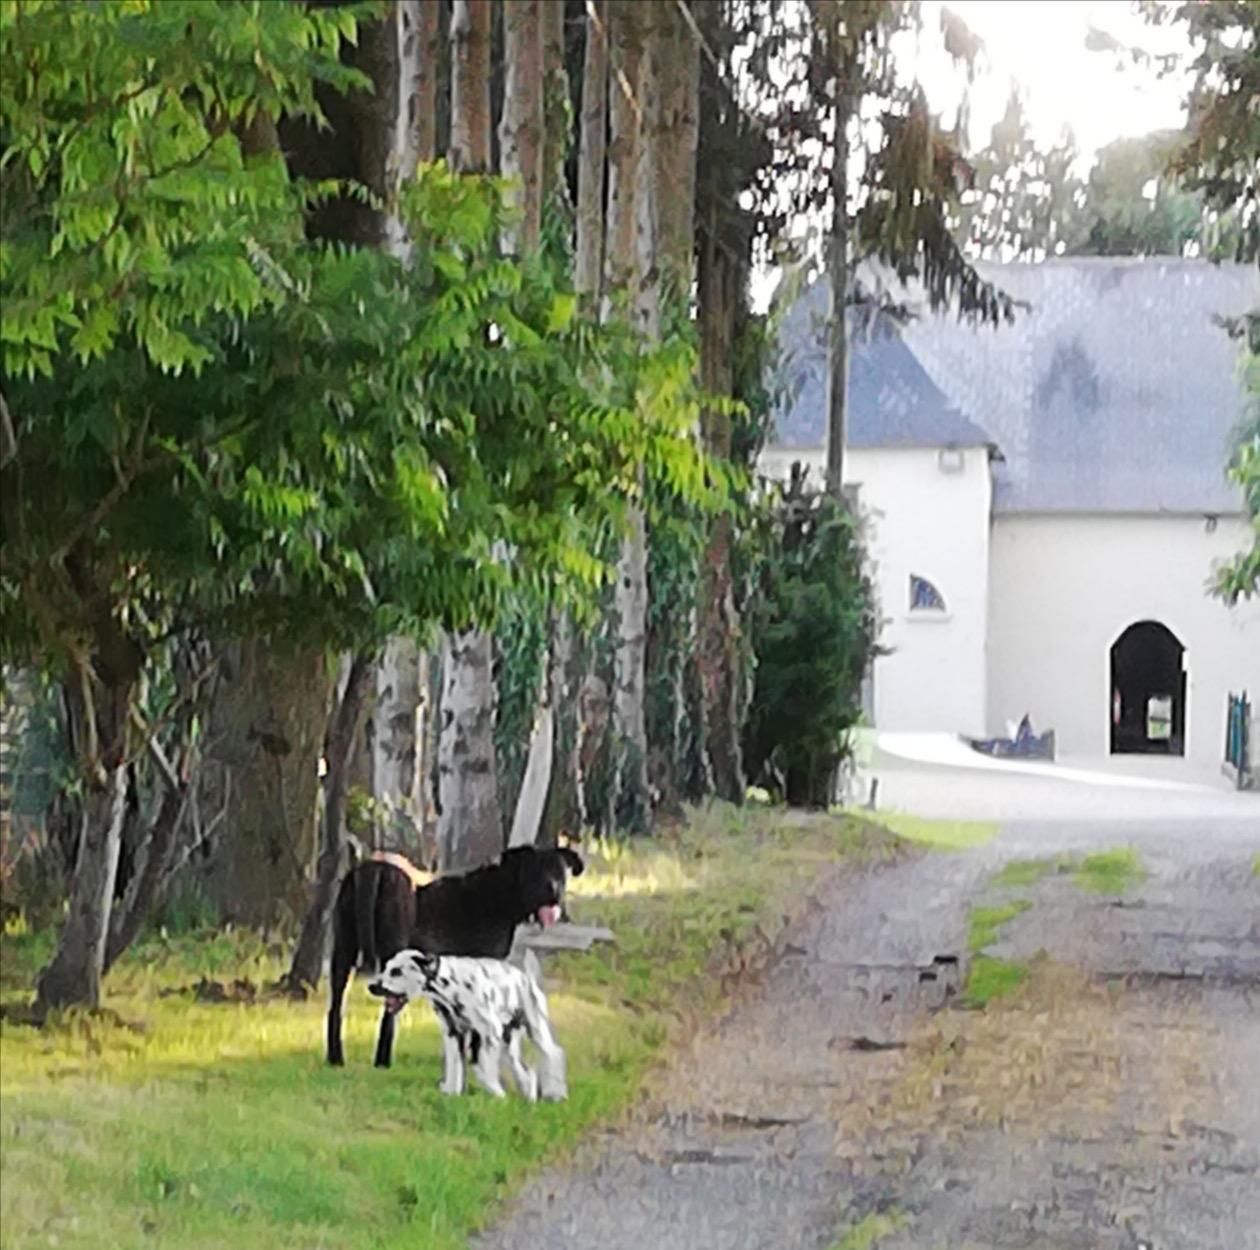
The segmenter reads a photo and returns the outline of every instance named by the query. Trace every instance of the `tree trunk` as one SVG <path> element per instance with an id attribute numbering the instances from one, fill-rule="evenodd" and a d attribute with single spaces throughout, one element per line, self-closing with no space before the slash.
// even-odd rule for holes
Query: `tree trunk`
<path id="1" fill-rule="evenodd" d="M 605 161 L 607 143 L 608 84 L 607 0 L 588 0 L 582 88 L 580 145 L 579 149 L 575 265 L 575 287 L 584 304 L 587 315 L 594 315 L 600 307 L 600 280 L 603 261 Z"/>
<path id="2" fill-rule="evenodd" d="M 440 6 L 428 0 L 394 0 L 379 20 L 362 25 L 357 46 L 347 52 L 350 62 L 369 77 L 373 88 L 344 95 L 321 91 L 319 97 L 332 131 L 317 131 L 309 122 L 289 120 L 280 127 L 288 160 L 294 171 L 313 178 L 359 178 L 378 196 L 379 207 L 346 196 L 311 214 L 310 232 L 331 241 L 384 248 L 405 262 L 411 246 L 395 207 L 400 187 L 414 176 L 418 161 L 434 159 L 436 144 Z M 374 679 L 375 703 L 366 731 L 370 788 L 386 817 L 377 834 L 414 852 L 420 847 L 423 821 L 423 721 L 422 675 L 428 661 L 412 638 L 394 637 L 382 653 Z"/>
<path id="3" fill-rule="evenodd" d="M 439 788 L 439 871 L 461 871 L 484 864 L 502 853 L 504 842 L 497 787 L 493 697 L 486 699 L 487 690 L 493 694 L 492 637 L 483 631 L 473 630 L 448 634 L 444 643 L 440 738 L 438 750 Z"/>
<path id="4" fill-rule="evenodd" d="M 544 75 L 543 202 L 544 235 L 549 236 L 554 232 L 571 244 L 572 210 L 565 165 L 572 134 L 572 115 L 565 43 L 565 3 L 538 0 L 541 9 L 543 70 Z"/>
<path id="5" fill-rule="evenodd" d="M 843 473 L 847 433 L 848 336 L 847 311 L 849 280 L 849 220 L 847 199 L 849 155 L 848 127 L 851 113 L 848 78 L 851 68 L 835 56 L 833 161 L 831 175 L 833 211 L 829 261 L 830 313 L 828 363 L 828 406 L 826 491 L 836 499 L 843 500 Z M 832 31 L 838 45 L 840 36 Z"/>
<path id="6" fill-rule="evenodd" d="M 268 928 L 301 918 L 307 909 L 307 876 L 315 857 L 319 784 L 318 767 L 335 686 L 335 672 L 319 650 L 293 656 L 276 652 L 267 642 L 249 641 L 225 653 L 225 678 L 215 710 L 217 753 L 222 762 L 233 768 L 235 782 L 223 853 L 217 856 L 209 887 L 225 919 L 241 925 Z"/>
<path id="7" fill-rule="evenodd" d="M 450 162 L 454 169 L 464 172 L 487 172 L 491 163 L 490 47 L 492 9 L 491 0 L 453 0 L 450 27 L 451 49 L 451 129 Z"/>
<path id="8" fill-rule="evenodd" d="M 129 666 L 121 670 L 99 662 L 95 667 L 104 679 L 99 681 L 83 667 L 68 688 L 73 734 L 84 772 L 85 792 L 82 802 L 82 828 L 67 915 L 54 957 L 37 979 L 34 1014 L 41 1019 L 49 1010 L 74 1006 L 99 1007 L 111 914 L 128 794 L 128 765 L 131 745 L 130 714 L 136 671 Z"/>
<path id="9" fill-rule="evenodd" d="M 359 731 L 373 681 L 373 666 L 369 655 L 358 653 L 351 661 L 345 687 L 330 726 L 325 752 L 327 768 L 324 781 L 325 796 L 321 844 L 312 899 L 306 914 L 290 968 L 283 982 L 289 992 L 303 995 L 318 986 L 330 919 L 342 866 L 350 766 L 354 743 Z"/>
<path id="10" fill-rule="evenodd" d="M 166 883 L 178 832 L 187 806 L 189 782 L 184 781 L 178 786 L 164 785 L 163 797 L 144 844 L 140 867 L 114 913 L 106 948 L 103 970 L 107 974 L 122 953 L 126 951 L 138 936 L 146 920 L 158 905 Z"/>
<path id="11" fill-rule="evenodd" d="M 554 762 L 554 713 L 548 698 L 539 709 L 536 723 L 531 738 L 531 743 L 508 843 L 512 847 L 536 844 L 541 826 Z"/>
<path id="12" fill-rule="evenodd" d="M 608 151 L 608 202 L 604 255 L 604 285 L 601 308 L 605 322 L 614 315 L 614 296 L 634 296 L 637 290 L 635 275 L 636 250 L 635 246 L 637 174 L 641 139 L 640 102 L 642 95 L 642 36 L 638 0 L 609 0 L 609 89 L 610 141 Z"/>
<path id="13" fill-rule="evenodd" d="M 504 0 L 504 47 L 506 74 L 503 112 L 499 132 L 501 174 L 514 185 L 514 203 L 520 215 L 519 224 L 512 228 L 503 241 L 503 252 L 512 255 L 534 251 L 539 245 L 542 211 L 544 116 L 542 27 L 539 0 Z"/>
<path id="14" fill-rule="evenodd" d="M 439 748 L 439 854 L 442 871 L 474 867 L 500 854 L 505 841 L 498 792 L 494 729 L 496 703 L 493 676 L 493 638 L 487 631 L 469 630 L 448 637 L 444 660 L 442 724 Z M 515 183 L 520 220 L 502 239 L 503 250 L 510 255 L 534 250 L 540 245 L 544 124 L 542 23 L 538 0 L 509 0 L 505 7 L 506 80 L 500 141 L 501 173 Z M 476 68 L 488 65 L 490 7 L 471 0 L 456 0 L 453 16 L 452 146 L 459 154 L 458 169 L 487 169 L 490 157 L 490 112 L 488 74 Z"/>
<path id="15" fill-rule="evenodd" d="M 411 638 L 395 637 L 389 641 L 374 673 L 375 701 L 369 731 L 372 762 L 372 794 L 384 812 L 384 827 L 379 831 L 384 841 L 411 854 L 419 852 L 424 821 L 424 725 L 427 708 L 427 656 Z"/>
<path id="16" fill-rule="evenodd" d="M 639 266 L 645 288 L 642 300 L 645 332 L 655 341 L 679 319 L 689 320 L 694 268 L 696 167 L 699 115 L 699 45 L 687 12 L 677 3 L 652 8 L 646 62 L 645 94 L 658 102 L 644 111 L 643 178 L 649 190 L 639 196 L 640 209 L 651 203 L 651 213 L 640 213 Z M 645 652 L 645 691 L 652 691 L 652 705 L 648 710 L 648 780 L 658 810 L 681 815 L 683 796 L 709 787 L 698 784 L 694 757 L 686 731 L 690 685 L 694 687 L 698 613 L 694 602 L 681 611 L 675 605 L 654 605 L 653 580 L 659 573 L 649 537 L 646 606 L 649 610 Z"/>
<path id="17" fill-rule="evenodd" d="M 657 101 L 652 94 L 657 85 L 645 72 L 644 31 L 646 10 L 633 0 L 611 0 L 609 7 L 611 145 L 609 151 L 609 201 L 605 255 L 604 317 L 612 317 L 616 299 L 630 299 L 636 324 L 652 337 L 659 333 L 659 307 L 649 275 L 654 244 L 654 172 L 649 147 Z M 612 767 L 609 824 L 634 832 L 648 832 L 651 824 L 651 797 L 648 785 L 645 698 L 647 524 L 641 503 L 634 502 L 627 509 L 627 528 L 617 566 L 614 602 L 616 637 L 612 707 Z"/>
<path id="18" fill-rule="evenodd" d="M 605 160 L 607 146 L 608 86 L 607 0 L 588 0 L 585 27 L 586 34 L 582 88 L 574 271 L 575 287 L 584 317 L 599 316 L 603 255 Z M 561 607 L 553 613 L 548 665 L 550 686 L 552 771 L 543 818 L 543 837 L 552 845 L 561 831 L 577 836 L 586 821 L 582 766 L 581 700 L 575 696 L 586 675 L 588 655 L 574 634 L 570 614 Z M 549 122 L 548 139 L 553 137 Z"/>
<path id="19" fill-rule="evenodd" d="M 411 143 L 418 164 L 427 164 L 435 161 L 437 150 L 438 87 L 440 64 L 440 28 L 441 6 L 433 0 L 417 0 L 415 39 L 415 81 L 411 107 Z"/>
<path id="20" fill-rule="evenodd" d="M 705 755 L 715 795 L 735 803 L 744 801 L 745 785 L 741 740 L 739 635 L 740 627 L 735 601 L 731 566 L 731 519 L 724 512 L 715 519 L 706 547 L 701 571 L 699 665 Z M 717 211 L 711 211 L 699 265 L 699 317 L 702 385 L 708 394 L 731 394 L 733 379 L 731 364 L 735 311 L 743 295 L 734 279 L 733 262 L 719 245 Z M 719 461 L 730 460 L 732 450 L 731 416 L 717 409 L 702 412 L 702 433 L 707 452 Z"/>
<path id="21" fill-rule="evenodd" d="M 656 77 L 661 89 L 659 124 L 654 141 L 657 147 L 657 220 L 662 287 L 667 301 L 680 304 L 685 311 L 690 300 L 694 265 L 696 180 L 699 127 L 699 45 L 692 24 L 677 5 L 665 5 L 659 11 L 660 32 L 656 45 L 660 65 Z"/>
<path id="22" fill-rule="evenodd" d="M 410 242 L 392 205 L 402 184 L 414 175 L 418 162 L 434 160 L 436 141 L 437 48 L 439 7 L 425 0 L 397 0 L 386 19 L 364 28 L 357 63 L 373 79 L 373 96 L 357 95 L 350 123 L 360 148 L 359 174 L 385 204 L 375 241 L 405 262 L 410 253 Z M 412 638 L 392 637 L 381 656 L 374 678 L 375 700 L 368 732 L 371 749 L 372 795 L 385 815 L 376 837 L 415 853 L 421 844 L 424 710 L 423 674 L 428 660 Z"/>
<path id="23" fill-rule="evenodd" d="M 576 692 L 585 671 L 585 653 L 574 637 L 571 617 L 565 609 L 553 612 L 549 665 L 551 728 L 551 770 L 541 822 L 541 842 L 554 846 L 560 833 L 579 836 L 585 822 L 584 783 L 581 766 L 581 704 Z"/>

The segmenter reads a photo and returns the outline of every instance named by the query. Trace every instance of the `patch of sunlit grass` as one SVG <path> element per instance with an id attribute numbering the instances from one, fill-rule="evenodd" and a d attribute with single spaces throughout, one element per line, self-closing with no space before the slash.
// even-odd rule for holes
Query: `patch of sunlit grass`
<path id="1" fill-rule="evenodd" d="M 1001 928 L 1019 915 L 1028 910 L 1032 905 L 1027 899 L 1019 899 L 1007 904 L 975 907 L 970 911 L 968 927 L 968 948 L 975 953 L 993 944 L 999 937 Z"/>
<path id="2" fill-rule="evenodd" d="M 1063 869 L 1066 865 L 1047 859 L 1011 860 L 995 875 L 992 882 L 995 886 L 1003 888 L 1018 888 L 1036 885 L 1046 876 L 1053 872 Z"/>
<path id="3" fill-rule="evenodd" d="M 894 1212 L 871 1213 L 847 1230 L 845 1234 L 832 1246 L 830 1250 L 875 1250 L 879 1243 L 902 1228 L 906 1222 L 904 1216 Z"/>
<path id="4" fill-rule="evenodd" d="M 1131 848 L 1121 848 L 1088 855 L 1081 861 L 1074 874 L 1076 880 L 1083 888 L 1097 893 L 1119 894 L 1140 883 L 1146 876 L 1137 852 Z"/>
<path id="5" fill-rule="evenodd" d="M 616 943 L 547 958 L 546 977 L 554 1027 L 568 1054 L 570 1098 L 559 1105 L 439 1095 L 440 1045 L 431 1012 L 410 1008 L 402 1018 L 392 1071 L 370 1066 L 379 1011 L 360 985 L 352 987 L 345 1022 L 347 1067 L 334 1071 L 323 1064 L 324 1003 L 261 998 L 252 1003 L 203 1004 L 181 989 L 203 978 L 263 987 L 281 974 L 286 951 L 239 932 L 150 939 L 123 959 L 107 981 L 108 1013 L 67 1013 L 40 1030 L 0 1021 L 0 1169 L 0 1222 L 5 1250 L 56 1244 L 64 1250 L 152 1250 L 248 1250 L 324 1246 L 355 1250 L 398 1244 L 455 1250 L 532 1167 L 565 1154 L 591 1125 L 624 1110 L 680 1023 L 721 1004 L 722 981 L 711 972 L 760 934 L 773 937 L 829 867 L 844 859 L 893 854 L 894 840 L 861 820 L 718 806 L 695 812 L 687 828 L 657 838 L 584 846 L 590 868 L 573 886 L 574 920 L 613 927 Z M 26 934 L 5 940 L 1 996 L 10 1005 L 28 998 L 31 979 L 50 951 L 49 934 Z"/>
<path id="6" fill-rule="evenodd" d="M 892 811 L 873 813 L 871 818 L 901 838 L 940 850 L 963 850 L 985 845 L 998 835 L 999 827 L 995 822 L 973 821 L 946 821 L 925 819 L 908 813 Z"/>
<path id="7" fill-rule="evenodd" d="M 991 1002 L 1011 994 L 1024 983 L 1028 975 L 1028 968 L 1026 964 L 978 954 L 970 963 L 962 1000 L 966 1005 L 982 1009 Z"/>

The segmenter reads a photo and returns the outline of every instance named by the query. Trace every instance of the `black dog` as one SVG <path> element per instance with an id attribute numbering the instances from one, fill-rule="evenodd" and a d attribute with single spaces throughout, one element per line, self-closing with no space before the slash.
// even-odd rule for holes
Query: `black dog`
<path id="1" fill-rule="evenodd" d="M 400 950 L 415 948 L 432 955 L 457 955 L 504 959 L 510 953 L 517 925 L 533 918 L 546 927 L 559 919 L 568 875 L 581 876 L 585 864 L 572 848 L 544 849 L 521 847 L 506 851 L 499 861 L 462 875 L 445 877 L 414 887 L 412 875 L 387 860 L 372 859 L 354 867 L 341 883 L 335 907 L 327 1036 L 327 1063 L 342 1066 L 342 1007 L 347 983 L 356 965 L 375 974 Z M 375 1057 L 377 1067 L 390 1067 L 395 1027 L 395 1017 L 387 1012 L 382 1015 Z"/>

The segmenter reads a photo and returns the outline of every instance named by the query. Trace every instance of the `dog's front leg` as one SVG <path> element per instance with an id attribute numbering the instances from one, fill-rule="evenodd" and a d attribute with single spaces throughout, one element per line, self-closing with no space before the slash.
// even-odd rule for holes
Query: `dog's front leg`
<path id="1" fill-rule="evenodd" d="M 374 1067 L 388 1069 L 391 1065 L 392 1049 L 394 1041 L 396 1026 L 396 1016 L 387 1010 L 382 1012 L 374 1061 Z"/>
<path id="2" fill-rule="evenodd" d="M 443 1033 L 443 1048 L 444 1070 L 440 1090 L 443 1094 L 458 1096 L 464 1092 L 465 1082 L 465 1069 L 460 1040 L 448 1030 Z"/>
<path id="3" fill-rule="evenodd" d="M 501 1081 L 502 1043 L 490 1038 L 483 1038 L 474 1069 L 478 1081 L 487 1092 L 497 1098 L 506 1098 L 506 1092 Z"/>
<path id="4" fill-rule="evenodd" d="M 507 1049 L 508 1059 L 516 1085 L 523 1096 L 530 1102 L 537 1102 L 539 1091 L 539 1082 L 537 1074 L 524 1063 L 522 1055 L 522 1036 L 520 1030 L 513 1030 Z"/>
<path id="5" fill-rule="evenodd" d="M 526 1006 L 526 1026 L 531 1040 L 538 1049 L 541 1056 L 541 1071 L 540 1092 L 542 1099 L 550 1101 L 564 1101 L 567 1097 L 566 1056 L 551 1031 L 546 1000 L 539 992 Z"/>

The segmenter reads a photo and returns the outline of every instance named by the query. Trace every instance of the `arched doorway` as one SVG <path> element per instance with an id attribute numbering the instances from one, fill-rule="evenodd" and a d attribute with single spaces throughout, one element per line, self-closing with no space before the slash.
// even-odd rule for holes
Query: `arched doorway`
<path id="1" fill-rule="evenodd" d="M 1110 752 L 1184 755 L 1186 712 L 1185 646 L 1164 624 L 1147 620 L 1130 625 L 1112 645 L 1110 655 L 1111 691 L 1110 719 L 1111 723 Z"/>

